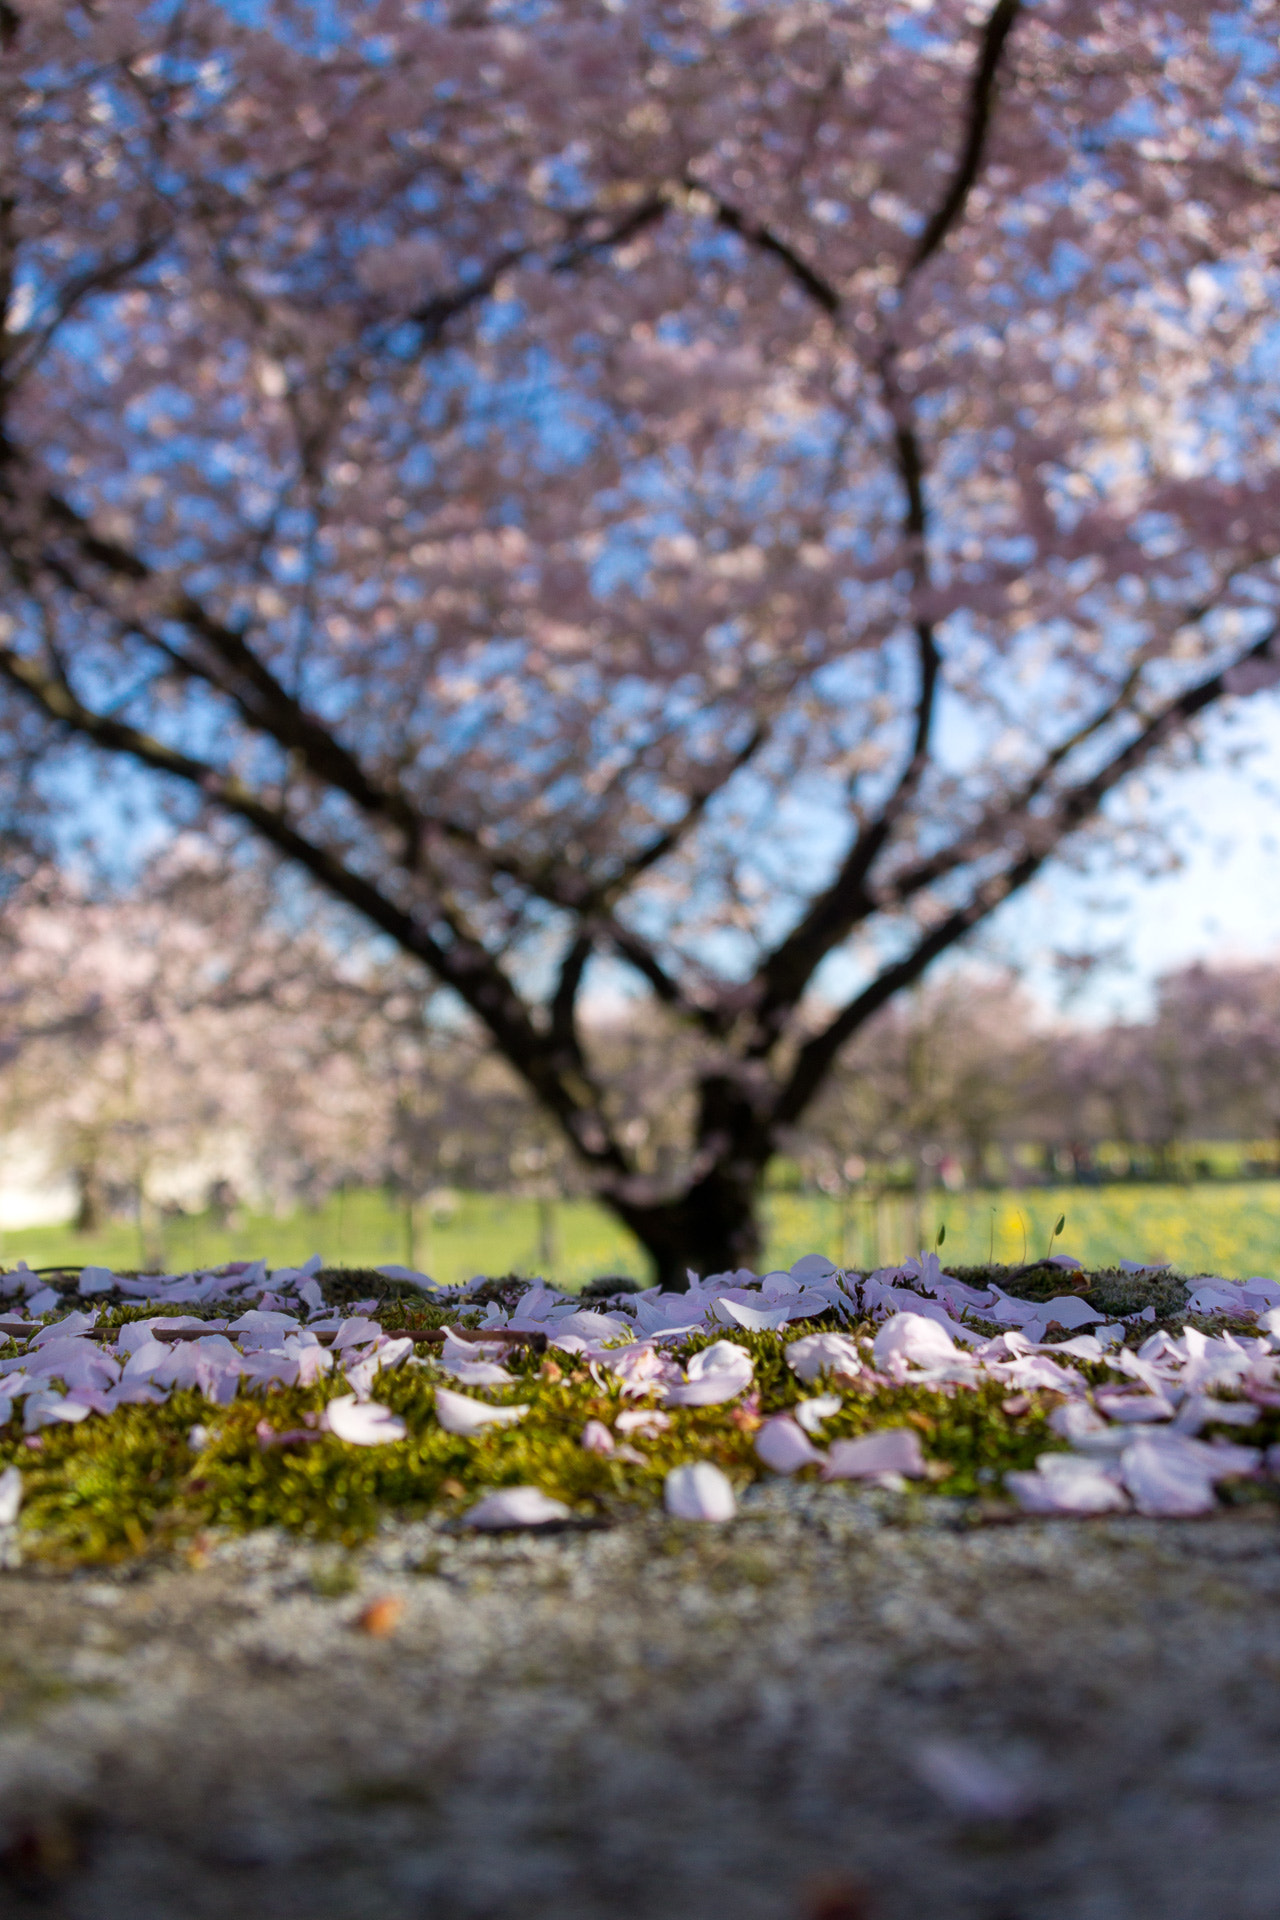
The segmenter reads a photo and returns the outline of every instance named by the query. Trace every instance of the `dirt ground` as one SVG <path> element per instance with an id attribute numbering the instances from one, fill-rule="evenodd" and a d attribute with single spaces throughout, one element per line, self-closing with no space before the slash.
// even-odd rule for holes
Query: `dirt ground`
<path id="1" fill-rule="evenodd" d="M 652 1520 L 609 1531 L 468 1539 L 425 1525 L 391 1529 L 353 1558 L 269 1536 L 213 1545 L 202 1564 L 66 1576 L 18 1566 L 0 1574 L 0 1915 L 68 1920 L 781 1920 L 1278 1920 L 1280 1903 L 1280 1528 L 1269 1506 L 1192 1522 L 1035 1520 L 976 1526 L 939 1501 L 922 1524 L 887 1494 L 779 1486 L 749 1498 L 738 1521 L 719 1529 Z"/>

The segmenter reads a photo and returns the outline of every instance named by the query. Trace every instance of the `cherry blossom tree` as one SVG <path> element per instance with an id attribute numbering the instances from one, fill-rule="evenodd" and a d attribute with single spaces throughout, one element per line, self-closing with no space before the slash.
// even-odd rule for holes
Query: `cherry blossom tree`
<path id="1" fill-rule="evenodd" d="M 1206 715 L 1273 682 L 1280 541 L 1274 369 L 1280 99 L 1274 4 L 931 0 L 550 0 L 534 14 L 501 0 L 140 8 L 130 0 L 8 0 L 0 13 L 0 297 L 0 509 L 9 755 L 39 764 L 45 798 L 83 789 L 85 764 L 146 769 L 174 809 L 212 805 L 299 868 L 461 999 L 560 1130 L 602 1199 L 640 1236 L 664 1282 L 753 1256 L 761 1173 L 862 1025 L 1071 846 L 1114 825 L 1135 771 L 1195 750 Z M 627 1094 L 594 1057 L 580 1008 L 602 969 L 626 974 L 668 1022 L 687 1091 L 679 1167 L 648 1171 Z"/>

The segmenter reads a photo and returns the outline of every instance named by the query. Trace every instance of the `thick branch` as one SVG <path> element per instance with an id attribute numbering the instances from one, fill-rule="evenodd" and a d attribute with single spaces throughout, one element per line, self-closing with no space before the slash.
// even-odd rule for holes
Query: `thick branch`
<path id="1" fill-rule="evenodd" d="M 1280 622 L 1228 667 L 1171 699 L 1102 768 L 1061 795 L 1053 816 L 1036 821 L 1037 837 L 1005 869 L 978 882 L 971 898 L 928 931 L 907 956 L 882 972 L 817 1035 L 801 1048 L 792 1071 L 777 1100 L 771 1120 L 775 1129 L 795 1124 L 823 1082 L 841 1047 L 892 997 L 919 978 L 934 959 L 957 943 L 1032 879 L 1068 836 L 1096 814 L 1104 798 L 1173 736 L 1231 691 L 1230 679 L 1235 670 L 1251 662 L 1271 662 L 1271 648 L 1280 635 Z"/>
<path id="2" fill-rule="evenodd" d="M 692 176 L 687 176 L 685 184 L 689 190 L 705 196 L 714 205 L 716 223 L 781 263 L 807 296 L 833 318 L 839 311 L 842 303 L 839 293 L 796 250 L 765 222 L 756 220 L 722 198 L 715 190 L 704 185 Z"/>
<path id="3" fill-rule="evenodd" d="M 533 245 L 505 250 L 482 272 L 461 286 L 424 302 L 406 317 L 420 329 L 419 344 L 425 350 L 437 345 L 448 322 L 491 296 L 503 275 L 537 255 L 538 251 Z M 649 195 L 602 232 L 588 237 L 574 237 L 550 256 L 547 269 L 555 274 L 568 273 L 600 254 L 627 243 L 647 227 L 663 218 L 670 208 L 665 196 Z"/>
<path id="4" fill-rule="evenodd" d="M 941 660 L 932 623 L 922 619 L 915 623 L 919 676 L 912 750 L 892 791 L 876 818 L 858 835 L 838 875 L 800 923 L 763 963 L 756 977 L 757 998 L 751 1054 L 762 1058 L 776 1043 L 788 1017 L 819 964 L 871 909 L 865 881 L 923 778 L 927 765 Z M 903 285 L 926 262 L 962 217 L 971 190 L 981 168 L 1002 54 L 1020 8 L 1020 0 L 999 0 L 984 29 L 972 83 L 962 151 L 946 194 L 925 226 L 903 276 Z M 895 354 L 891 343 L 881 356 L 880 371 L 886 407 L 894 423 L 895 458 L 905 497 L 904 528 L 910 548 L 913 586 L 918 592 L 928 585 L 927 535 L 928 525 L 924 459 L 911 408 L 898 380 Z M 713 196 L 719 222 L 782 262 L 800 286 L 827 314 L 837 315 L 841 304 L 837 291 L 773 233 Z"/>
<path id="5" fill-rule="evenodd" d="M 306 870 L 332 896 L 357 910 L 456 992 L 483 1023 L 505 1057 L 559 1121 L 581 1155 L 599 1172 L 624 1176 L 629 1170 L 625 1156 L 612 1137 L 581 1073 L 570 1081 L 554 1067 L 546 1041 L 539 1035 L 514 987 L 480 942 L 453 927 L 447 941 L 436 937 L 421 920 L 328 850 L 304 836 L 283 813 L 234 776 L 175 749 L 123 721 L 96 713 L 85 706 L 64 683 L 41 672 L 35 663 L 10 649 L 0 649 L 0 672 L 49 717 L 97 745 L 195 788 Z"/>
<path id="6" fill-rule="evenodd" d="M 593 952 L 593 941 L 587 934 L 579 934 L 571 943 L 562 961 L 555 991 L 550 1002 L 550 1033 L 555 1046 L 573 1060 L 580 1071 L 582 1063 L 576 1016 L 577 998 L 585 971 Z"/>
<path id="7" fill-rule="evenodd" d="M 904 284 L 940 247 L 963 216 L 968 197 L 980 171 L 995 100 L 998 72 L 1004 48 L 1021 9 L 1021 0 L 999 0 L 986 22 L 971 86 L 964 141 L 956 170 L 947 192 L 922 231 L 904 274 Z"/>

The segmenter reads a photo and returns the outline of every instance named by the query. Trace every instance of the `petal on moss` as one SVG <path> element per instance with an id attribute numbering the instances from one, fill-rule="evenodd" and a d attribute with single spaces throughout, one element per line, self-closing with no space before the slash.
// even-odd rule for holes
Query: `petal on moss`
<path id="1" fill-rule="evenodd" d="M 786 1359 L 790 1368 L 806 1383 L 814 1381 L 825 1371 L 839 1377 L 855 1378 L 861 1373 L 863 1365 L 862 1356 L 854 1340 L 843 1334 L 832 1332 L 825 1332 L 804 1337 L 786 1346 Z"/>
<path id="2" fill-rule="evenodd" d="M 436 1388 L 435 1411 L 438 1422 L 448 1432 L 459 1435 L 467 1435 L 482 1431 L 485 1427 L 511 1425 L 523 1419 L 530 1409 L 526 1404 L 497 1407 L 442 1388 Z"/>
<path id="3" fill-rule="evenodd" d="M 736 1397 L 753 1385 L 754 1368 L 750 1352 L 733 1342 L 718 1341 L 695 1355 L 688 1363 L 686 1380 L 670 1387 L 665 1395 L 667 1405 L 700 1406 L 717 1405 Z"/>
<path id="4" fill-rule="evenodd" d="M 667 1512 L 674 1517 L 687 1520 L 722 1522 L 732 1519 L 737 1511 L 733 1488 L 726 1475 L 711 1462 L 698 1462 L 673 1469 L 665 1476 L 664 1499 Z"/>
<path id="5" fill-rule="evenodd" d="M 355 1445 L 379 1445 L 403 1440 L 406 1433 L 405 1423 L 388 1408 L 373 1401 L 358 1401 L 354 1395 L 345 1395 L 330 1402 L 325 1412 L 322 1424 L 338 1438 Z"/>
<path id="6" fill-rule="evenodd" d="M 463 1516 L 463 1525 L 483 1530 L 496 1530 L 542 1526 L 572 1518 L 572 1511 L 567 1505 L 544 1494 L 540 1489 L 526 1486 L 503 1489 L 487 1496 Z"/>
<path id="7" fill-rule="evenodd" d="M 811 1436 L 816 1434 L 824 1422 L 840 1411 L 842 1403 L 837 1394 L 825 1394 L 800 1401 L 791 1410 L 792 1416 L 805 1432 Z"/>
<path id="8" fill-rule="evenodd" d="M 0 1526 L 12 1526 L 16 1521 L 21 1507 L 23 1486 L 21 1473 L 16 1466 L 11 1466 L 0 1475 Z"/>
<path id="9" fill-rule="evenodd" d="M 775 1473 L 790 1475 L 806 1466 L 821 1461 L 824 1457 L 795 1420 L 785 1415 L 779 1415 L 767 1421 L 755 1437 L 755 1450 L 761 1461 Z"/>
<path id="10" fill-rule="evenodd" d="M 854 1440 L 837 1441 L 831 1447 L 822 1473 L 825 1480 L 870 1478 L 886 1473 L 895 1473 L 910 1478 L 922 1478 L 926 1471 L 919 1435 L 911 1428 L 885 1428 Z"/>
<path id="11" fill-rule="evenodd" d="M 607 1455 L 615 1452 L 615 1441 L 608 1428 L 599 1419 L 589 1419 L 583 1428 L 580 1445 L 587 1451 L 602 1455 Z"/>

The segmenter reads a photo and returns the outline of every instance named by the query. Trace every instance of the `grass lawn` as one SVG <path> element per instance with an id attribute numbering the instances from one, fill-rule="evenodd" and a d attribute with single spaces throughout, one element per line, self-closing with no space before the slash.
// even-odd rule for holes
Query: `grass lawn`
<path id="1" fill-rule="evenodd" d="M 768 1239 L 763 1267 L 788 1265 L 802 1253 L 817 1251 L 859 1268 L 888 1263 L 933 1242 L 940 1225 L 945 1225 L 944 1262 L 1018 1261 L 1046 1250 L 1053 1224 L 1065 1212 L 1067 1228 L 1055 1246 L 1094 1267 L 1121 1258 L 1171 1261 L 1183 1271 L 1280 1277 L 1280 1180 L 1194 1184 L 1144 1184 L 927 1195 L 918 1213 L 908 1198 L 893 1194 L 878 1201 L 855 1194 L 846 1206 L 820 1195 L 775 1193 L 767 1198 Z M 273 1264 L 301 1261 L 317 1251 L 333 1266 L 408 1261 L 409 1243 L 405 1213 L 379 1190 L 353 1190 L 332 1197 L 322 1209 L 280 1217 L 246 1214 L 231 1228 L 219 1229 L 209 1217 L 171 1219 L 148 1227 L 144 1242 L 134 1224 L 118 1221 L 88 1236 L 60 1227 L 9 1231 L 0 1238 L 0 1258 L 8 1266 L 23 1258 L 34 1268 L 59 1262 L 180 1270 L 264 1255 Z M 553 1208 L 550 1260 L 543 1257 L 543 1228 L 535 1201 L 464 1192 L 450 1220 L 432 1222 L 420 1208 L 415 1225 L 414 1263 L 449 1285 L 478 1274 L 540 1273 L 566 1287 L 607 1272 L 646 1276 L 645 1260 L 632 1238 L 601 1209 L 586 1201 L 565 1202 Z"/>

